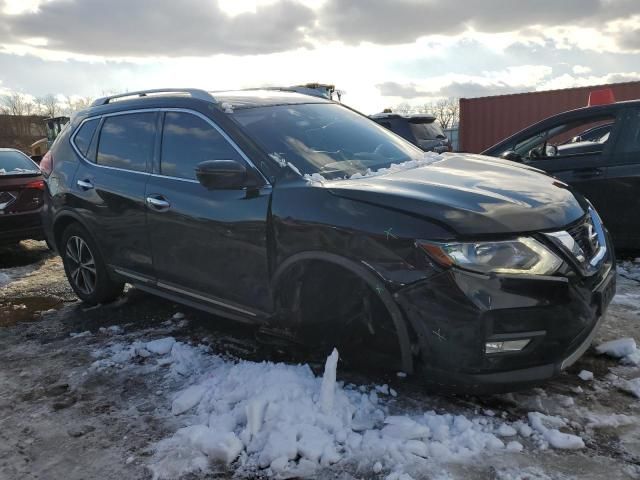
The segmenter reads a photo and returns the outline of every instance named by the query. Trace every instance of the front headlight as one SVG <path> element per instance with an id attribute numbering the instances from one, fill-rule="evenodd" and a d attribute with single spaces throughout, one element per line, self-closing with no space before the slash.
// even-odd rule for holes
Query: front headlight
<path id="1" fill-rule="evenodd" d="M 561 266 L 562 260 L 534 238 L 522 237 L 515 240 L 490 242 L 457 243 L 435 243 L 419 241 L 418 245 L 424 249 L 435 261 L 444 266 L 454 266 L 475 272 L 486 274 L 492 273 L 517 274 L 551 275 Z"/>

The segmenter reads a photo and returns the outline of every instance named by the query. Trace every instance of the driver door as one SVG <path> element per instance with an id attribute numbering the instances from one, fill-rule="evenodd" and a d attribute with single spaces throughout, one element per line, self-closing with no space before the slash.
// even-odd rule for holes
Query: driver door
<path id="1" fill-rule="evenodd" d="M 252 169 L 239 150 L 211 120 L 196 112 L 182 111 L 168 111 L 164 114 L 160 160 L 146 186 L 147 220 L 150 232 L 154 268 L 161 288 L 242 313 L 267 310 L 269 306 L 266 225 L 271 189 L 269 185 L 253 189 L 207 189 L 196 180 L 195 169 L 199 163 L 209 160 L 234 160 Z"/>
<path id="2" fill-rule="evenodd" d="M 601 112 L 598 117 L 584 117 L 571 120 L 572 128 L 557 135 L 550 134 L 546 144 L 557 149 L 556 155 L 533 158 L 529 156 L 525 159 L 525 163 L 545 171 L 568 184 L 591 201 L 603 219 L 616 215 L 614 206 L 609 202 L 609 167 L 613 151 L 614 139 L 620 122 L 616 115 L 609 117 L 613 123 L 611 132 L 605 141 L 599 144 L 582 142 L 572 143 L 570 139 L 590 128 L 594 122 L 601 122 L 603 117 Z M 556 126 L 550 125 L 547 131 L 562 130 L 562 124 Z"/>

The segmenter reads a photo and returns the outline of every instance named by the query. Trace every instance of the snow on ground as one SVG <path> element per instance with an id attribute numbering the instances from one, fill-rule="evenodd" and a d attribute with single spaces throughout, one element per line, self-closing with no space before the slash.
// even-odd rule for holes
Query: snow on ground
<path id="1" fill-rule="evenodd" d="M 20 279 L 25 276 L 34 271 L 37 267 L 33 265 L 25 265 L 27 266 L 16 267 L 4 269 L 0 269 L 0 288 L 4 287 L 15 281 Z"/>
<path id="2" fill-rule="evenodd" d="M 640 365 L 640 350 L 637 348 L 635 340 L 632 338 L 627 337 L 606 342 L 599 345 L 596 348 L 597 353 L 601 354 L 605 354 L 612 357 L 620 359 L 620 363 L 628 365 Z"/>
<path id="3" fill-rule="evenodd" d="M 479 414 L 438 413 L 432 410 L 393 415 L 389 412 L 395 398 L 387 385 L 371 386 L 344 384 L 338 380 L 338 352 L 334 351 L 327 359 L 323 376 L 316 376 L 307 365 L 243 361 L 214 354 L 204 345 L 191 345 L 167 337 L 146 342 L 114 343 L 95 352 L 96 359 L 91 368 L 98 370 L 112 369 L 148 372 L 166 369 L 166 379 L 169 386 L 164 405 L 177 420 L 175 433 L 157 443 L 149 467 L 157 479 L 173 478 L 192 472 L 206 472 L 213 462 L 227 464 L 241 476 L 250 477 L 257 475 L 278 478 L 307 477 L 324 468 L 332 467 L 339 471 L 344 465 L 358 465 L 358 471 L 381 472 L 404 479 L 408 471 L 420 470 L 444 462 L 466 462 L 479 455 L 497 455 L 522 451 L 524 440 L 536 448 L 580 449 L 585 447 L 582 438 L 569 432 L 571 427 L 566 419 L 533 411 L 525 418 L 509 422 L 489 411 Z"/>
<path id="4" fill-rule="evenodd" d="M 285 478 L 295 476 L 327 480 L 345 472 L 342 478 L 413 479 L 527 479 L 608 478 L 622 480 L 640 477 L 640 368 L 625 359 L 637 353 L 639 304 L 628 305 L 618 300 L 639 294 L 639 261 L 620 264 L 619 293 L 597 338 L 598 356 L 589 351 L 573 369 L 539 388 L 490 398 L 442 398 L 425 394 L 417 380 L 400 372 L 388 380 L 392 386 L 369 384 L 380 379 L 341 371 L 337 353 L 330 355 L 321 374 L 304 365 L 243 360 L 219 353 L 227 350 L 244 357 L 243 350 L 251 341 L 233 330 L 218 330 L 204 313 L 199 327 L 189 325 L 199 312 L 176 313 L 176 306 L 133 290 L 113 304 L 90 308 L 71 303 L 55 314 L 41 315 L 40 320 L 1 330 L 0 411 L 0 458 L 0 477 L 5 478 L 55 478 L 104 478 L 110 480 L 146 478 L 143 470 L 150 469 L 158 480 L 169 478 L 254 477 Z M 18 273 L 4 292 L 32 294 L 27 285 L 39 281 L 48 288 L 64 281 L 62 268 L 46 268 L 48 259 L 37 272 Z M 102 476 L 87 472 L 111 472 Z M 265 355 L 247 355 L 254 360 Z"/>
<path id="5" fill-rule="evenodd" d="M 640 257 L 632 261 L 627 260 L 620 263 L 617 268 L 617 273 L 624 278 L 632 280 L 640 281 Z"/>

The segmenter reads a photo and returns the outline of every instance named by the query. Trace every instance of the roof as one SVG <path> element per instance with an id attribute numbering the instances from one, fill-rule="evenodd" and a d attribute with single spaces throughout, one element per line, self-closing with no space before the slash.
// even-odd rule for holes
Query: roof
<path id="1" fill-rule="evenodd" d="M 369 116 L 369 118 L 374 119 L 405 119 L 411 122 L 418 123 L 416 122 L 429 123 L 435 121 L 436 117 L 432 115 L 426 114 L 413 114 L 405 115 L 397 113 L 390 113 L 384 112 L 375 114 Z"/>
<path id="2" fill-rule="evenodd" d="M 220 104 L 228 103 L 235 109 L 258 107 L 264 106 L 318 103 L 331 103 L 330 100 L 315 95 L 305 94 L 287 91 L 263 89 L 258 89 L 254 90 L 244 90 L 232 91 L 210 92 Z"/>
<path id="3" fill-rule="evenodd" d="M 201 89 L 183 88 L 164 88 L 124 93 L 100 98 L 93 102 L 90 108 L 115 105 L 125 103 L 129 105 L 152 100 L 167 99 L 189 98 L 212 103 L 221 107 L 230 106 L 234 109 L 273 105 L 286 105 L 308 103 L 330 103 L 330 101 L 322 96 L 317 92 L 303 94 L 290 91 L 288 88 L 252 89 L 233 91 L 227 91 L 209 92 Z"/>

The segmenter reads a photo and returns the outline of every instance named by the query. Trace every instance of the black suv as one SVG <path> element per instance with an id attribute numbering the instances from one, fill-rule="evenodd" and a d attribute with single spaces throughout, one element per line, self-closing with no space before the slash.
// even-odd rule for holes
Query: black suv
<path id="1" fill-rule="evenodd" d="M 451 143 L 434 116 L 425 114 L 419 114 L 403 115 L 395 113 L 385 113 L 374 114 L 369 117 L 377 123 L 392 131 L 425 151 L 434 151 L 438 153 L 448 152 L 452 150 Z"/>
<path id="2" fill-rule="evenodd" d="M 606 231 L 591 204 L 564 184 L 531 168 L 487 157 L 426 153 L 355 111 L 326 99 L 279 91 L 206 92 L 197 90 L 169 90 L 134 93 L 101 99 L 75 117 L 54 143 L 46 167 L 47 187 L 43 222 L 49 239 L 61 254 L 69 281 L 77 295 L 88 304 L 111 301 L 122 292 L 124 281 L 163 297 L 258 326 L 264 337 L 321 353 L 336 344 L 344 360 L 355 365 L 381 365 L 410 373 L 419 370 L 432 385 L 468 391 L 508 389 L 550 378 L 575 361 L 588 347 L 615 290 L 614 258 Z"/>
<path id="3" fill-rule="evenodd" d="M 640 140 L 640 101 L 636 100 L 582 108 L 558 114 L 526 128 L 485 151 L 485 155 L 497 156 L 531 165 L 550 173 L 573 187 L 588 198 L 593 203 L 611 232 L 616 249 L 640 251 Z"/>

